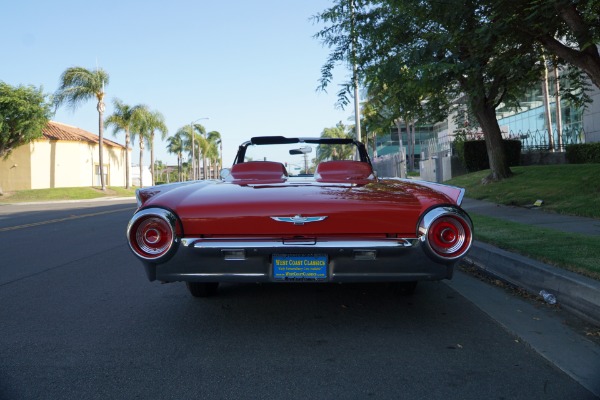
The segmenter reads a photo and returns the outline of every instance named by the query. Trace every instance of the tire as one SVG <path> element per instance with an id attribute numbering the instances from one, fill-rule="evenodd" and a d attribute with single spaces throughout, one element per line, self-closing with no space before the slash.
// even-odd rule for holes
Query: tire
<path id="1" fill-rule="evenodd" d="M 219 282 L 186 282 L 186 285 L 189 291 L 192 296 L 200 298 L 209 297 L 216 295 L 218 288 Z"/>
<path id="2" fill-rule="evenodd" d="M 407 282 L 395 282 L 391 284 L 391 288 L 394 293 L 395 294 L 399 296 L 408 296 L 413 295 L 415 291 L 418 283 L 417 281 L 411 281 Z"/>

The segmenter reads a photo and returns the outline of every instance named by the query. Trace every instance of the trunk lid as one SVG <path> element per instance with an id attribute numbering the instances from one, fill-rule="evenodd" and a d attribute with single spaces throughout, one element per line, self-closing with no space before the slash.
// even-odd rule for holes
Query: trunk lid
<path id="1" fill-rule="evenodd" d="M 220 182 L 187 185 L 183 185 L 163 193 L 159 193 L 147 200 L 143 207 L 158 206 L 172 209 L 181 219 L 185 236 L 251 236 L 260 235 L 294 237 L 307 237 L 321 235 L 394 235 L 415 236 L 419 218 L 426 209 L 438 204 L 456 204 L 460 189 L 446 186 L 446 193 L 433 188 L 402 180 L 388 180 L 364 185 L 338 184 L 293 183 L 244 185 Z M 326 217 L 319 221 L 310 222 L 304 217 Z M 280 216 L 284 221 L 271 218 Z"/>

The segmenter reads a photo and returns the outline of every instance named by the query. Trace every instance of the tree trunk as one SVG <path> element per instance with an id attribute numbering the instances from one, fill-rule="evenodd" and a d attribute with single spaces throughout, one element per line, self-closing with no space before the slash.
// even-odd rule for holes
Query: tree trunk
<path id="1" fill-rule="evenodd" d="M 513 174 L 509 167 L 506 156 L 502 140 L 502 134 L 496 116 L 494 106 L 487 105 L 485 101 L 481 101 L 471 100 L 471 107 L 483 131 L 491 172 L 482 182 L 483 184 L 493 181 L 499 181 L 511 177 Z"/>
<path id="2" fill-rule="evenodd" d="M 207 166 L 207 160 L 205 152 L 205 149 L 203 149 L 202 152 L 202 157 L 203 172 L 202 176 L 204 180 L 206 180 L 208 175 L 207 172 L 206 168 Z M 205 145 L 206 145 L 206 135 L 204 134 L 203 133 L 203 137 Z"/>
<path id="3" fill-rule="evenodd" d="M 565 45 L 554 37 L 548 34 L 537 37 L 538 41 L 551 52 L 568 62 L 583 70 L 590 78 L 595 85 L 600 88 L 600 52 L 594 41 L 593 33 L 591 32 L 591 28 L 581 16 L 578 11 L 576 5 L 571 2 L 555 2 L 554 5 L 558 15 L 568 26 L 573 33 L 579 50 L 570 47 Z"/>
<path id="4" fill-rule="evenodd" d="M 402 177 L 402 162 L 406 163 L 406 158 L 405 160 L 401 131 L 401 124 L 400 119 L 396 119 L 395 121 L 398 132 L 399 146 L 399 151 L 400 159 L 399 168 L 397 173 L 398 177 Z"/>
<path id="5" fill-rule="evenodd" d="M 150 136 L 150 151 L 151 161 L 150 159 L 151 165 L 151 174 L 152 180 L 151 184 L 153 187 L 156 183 L 155 174 L 154 147 L 154 136 L 153 132 Z"/>
<path id="6" fill-rule="evenodd" d="M 180 152 L 178 155 L 177 161 L 178 159 L 178 181 L 181 182 L 183 181 L 182 176 L 182 166 L 183 168 L 182 161 L 182 156 Z"/>
<path id="7" fill-rule="evenodd" d="M 126 183 L 125 188 L 128 189 L 130 188 L 130 165 L 129 154 L 130 138 L 129 127 L 125 132 L 126 154 L 125 152 L 126 166 Z"/>
<path id="8" fill-rule="evenodd" d="M 590 45 L 583 51 L 577 51 L 566 46 L 554 38 L 548 35 L 539 37 L 538 39 L 546 49 L 557 56 L 562 58 L 568 62 L 584 71 L 589 77 L 595 86 L 600 88 L 600 57 L 598 49 L 596 45 Z"/>
<path id="9" fill-rule="evenodd" d="M 596 39 L 592 30 L 593 24 L 588 25 L 573 2 L 555 2 L 554 5 L 559 17 L 568 25 L 574 36 L 580 50 L 574 51 L 555 39 L 552 41 L 541 42 L 548 48 L 554 48 L 555 54 L 578 67 L 588 74 L 594 85 L 600 88 L 600 51 Z"/>
<path id="10" fill-rule="evenodd" d="M 373 133 L 373 157 L 374 159 L 377 158 L 377 135 L 374 131 Z"/>
<path id="11" fill-rule="evenodd" d="M 415 160 L 416 138 L 416 122 L 413 118 L 411 124 L 410 144 L 411 150 L 410 154 L 410 158 L 411 172 L 414 172 L 415 168 Z"/>
<path id="12" fill-rule="evenodd" d="M 542 87 L 542 91 L 544 107 L 545 112 L 544 116 L 545 124 L 547 129 L 548 137 L 548 150 L 553 153 L 554 149 L 554 140 L 552 126 L 552 120 L 551 115 L 549 94 L 548 73 L 546 58 L 542 57 L 544 65 L 543 72 Z"/>
<path id="13" fill-rule="evenodd" d="M 222 159 L 223 150 L 222 145 L 222 140 L 219 144 L 219 149 L 220 147 L 219 154 L 219 176 L 218 174 L 217 179 L 220 175 L 222 168 L 223 170 Z"/>
<path id="14" fill-rule="evenodd" d="M 144 148 L 143 137 L 144 136 L 140 135 L 140 159 L 139 163 L 140 177 L 140 188 L 144 187 L 143 186 L 143 160 Z"/>
<path id="15" fill-rule="evenodd" d="M 553 64 L 553 69 L 555 82 L 555 102 L 556 122 L 556 126 L 558 142 L 558 151 L 564 151 L 562 137 L 562 112 L 560 92 L 560 88 L 559 71 L 555 61 Z"/>
<path id="16" fill-rule="evenodd" d="M 104 102 L 100 99 L 98 103 L 97 108 L 99 115 L 99 168 L 100 176 L 101 190 L 105 191 L 106 189 L 104 178 L 103 152 L 103 127 L 104 129 L 103 120 L 103 115 L 105 108 Z"/>

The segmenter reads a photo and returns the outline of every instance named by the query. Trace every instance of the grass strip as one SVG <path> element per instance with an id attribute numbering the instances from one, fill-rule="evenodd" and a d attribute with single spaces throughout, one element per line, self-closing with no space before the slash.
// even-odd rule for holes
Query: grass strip
<path id="1" fill-rule="evenodd" d="M 541 228 L 485 216 L 470 212 L 475 228 L 475 239 L 509 251 L 578 273 L 600 281 L 600 238 L 572 233 L 567 233 L 545 228 Z"/>
<path id="2" fill-rule="evenodd" d="M 0 196 L 0 203 L 13 203 L 32 202 L 49 201 L 70 200 L 95 199 L 105 197 L 130 197 L 135 196 L 135 189 L 127 189 L 116 187 L 110 187 L 103 191 L 97 188 L 89 187 L 75 187 L 73 188 L 64 188 L 42 189 L 24 190 Z"/>
<path id="3" fill-rule="evenodd" d="M 480 200 L 485 200 L 500 204 L 520 206 L 532 205 L 536 200 L 543 200 L 543 210 L 564 214 L 595 218 L 600 218 L 600 164 L 562 164 L 555 165 L 510 167 L 515 175 L 508 179 L 482 185 L 481 180 L 490 174 L 489 170 L 472 173 L 454 178 L 445 183 L 465 188 L 468 197 Z"/>

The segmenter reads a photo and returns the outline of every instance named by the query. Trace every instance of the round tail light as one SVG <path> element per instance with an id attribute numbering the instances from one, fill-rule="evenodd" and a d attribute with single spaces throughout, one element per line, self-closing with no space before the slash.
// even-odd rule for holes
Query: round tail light
<path id="1" fill-rule="evenodd" d="M 470 219 L 466 213 L 462 210 L 448 207 L 441 207 L 429 211 L 422 220 L 419 229 L 421 235 L 421 240 L 425 242 L 430 250 L 437 256 L 449 260 L 454 260 L 466 254 L 470 247 L 472 242 L 472 225 Z"/>
<path id="2" fill-rule="evenodd" d="M 134 216 L 129 225 L 127 237 L 131 248 L 135 254 L 144 259 L 149 260 L 156 260 L 166 255 L 174 245 L 176 237 L 174 228 L 175 224 L 175 219 L 172 213 L 161 209 L 148 209 L 140 212 Z"/>

